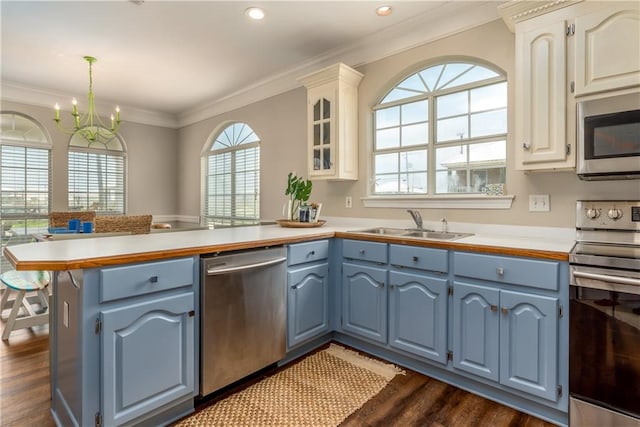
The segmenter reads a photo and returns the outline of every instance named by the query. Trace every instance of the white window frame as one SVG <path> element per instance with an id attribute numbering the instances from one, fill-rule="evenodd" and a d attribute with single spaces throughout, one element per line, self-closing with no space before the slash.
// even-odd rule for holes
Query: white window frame
<path id="1" fill-rule="evenodd" d="M 3 212 L 5 208 L 1 199 L 0 202 L 0 216 L 2 220 L 2 226 L 0 230 L 2 241 L 2 247 L 9 245 L 29 242 L 33 240 L 32 234 L 38 232 L 46 232 L 48 224 L 48 218 L 51 207 L 52 184 L 51 173 L 51 153 L 52 145 L 50 136 L 44 127 L 35 119 L 27 115 L 12 111 L 0 111 L 4 124 L 6 119 L 12 120 L 12 125 L 15 126 L 15 121 L 16 116 L 28 121 L 32 128 L 25 133 L 20 139 L 8 137 L 3 131 L 0 135 L 0 160 L 2 160 L 2 147 L 11 147 L 25 150 L 25 161 L 24 168 L 16 168 L 24 170 L 24 207 L 25 213 L 22 215 Z M 39 174 L 29 174 L 30 170 L 42 170 L 42 167 L 30 168 L 28 164 L 29 157 L 28 151 L 33 149 L 47 151 L 47 186 L 46 191 L 47 202 L 43 212 L 40 204 L 37 212 L 29 212 L 26 194 L 29 186 L 29 176 L 31 180 Z M 24 233 L 16 232 L 14 226 L 6 227 L 5 221 L 23 221 L 25 226 L 21 229 Z M 11 268 L 1 252 L 2 260 L 0 267 L 0 273 Z M 38 138 L 30 139 L 28 134 L 34 131 L 38 132 Z M 36 227 L 27 223 L 33 220 L 42 225 Z M 2 176 L 0 172 L 0 187 L 4 188 Z M 34 193 L 42 194 L 41 190 Z"/>
<path id="2" fill-rule="evenodd" d="M 208 140 L 203 149 L 201 156 L 201 223 L 211 228 L 215 227 L 253 225 L 258 224 L 260 220 L 260 149 L 261 141 L 258 135 L 247 122 L 226 122 L 216 130 Z M 256 211 L 256 216 L 239 216 L 237 198 L 238 194 L 236 186 L 238 175 L 236 168 L 236 157 L 239 152 L 257 148 L 256 160 L 257 184 L 254 203 Z M 209 193 L 209 160 L 213 156 L 230 154 L 229 165 L 229 184 L 231 201 L 230 206 L 230 215 L 212 215 L 207 209 L 210 196 L 215 196 Z M 231 144 L 222 148 L 214 148 L 216 142 L 223 139 Z M 230 134 L 236 130 L 238 134 Z"/>
<path id="3" fill-rule="evenodd" d="M 507 81 L 506 73 L 491 64 L 471 58 L 446 58 L 446 60 L 432 61 L 419 67 L 412 67 L 411 72 L 394 82 L 393 86 L 387 90 L 372 109 L 372 142 L 370 146 L 369 161 L 369 176 L 368 195 L 362 198 L 364 207 L 381 208 L 468 208 L 491 209 L 507 209 L 511 207 L 514 196 L 510 195 L 490 195 L 475 193 L 435 193 L 436 165 L 435 157 L 436 149 L 450 145 L 460 145 L 457 141 L 435 144 L 436 129 L 435 104 L 438 96 L 465 91 L 475 88 Z M 428 181 L 428 188 L 427 193 L 421 194 L 399 193 L 389 194 L 375 194 L 375 156 L 381 152 L 376 150 L 376 110 L 407 104 L 422 100 L 427 100 L 429 104 L 428 121 L 430 139 L 428 145 L 414 147 L 428 150 L 428 163 L 427 167 Z M 473 83 L 422 93 L 416 92 L 416 95 L 381 104 L 383 100 L 406 79 L 416 75 L 421 72 L 435 66 L 454 63 L 463 63 L 480 66 L 498 74 L 499 76 Z M 481 142 L 486 138 L 463 139 L 462 144 L 467 145 L 476 141 Z M 406 149 L 399 147 L 396 151 L 390 149 L 389 153 L 406 151 Z M 508 144 L 508 130 L 504 137 L 505 143 Z"/>
<path id="4" fill-rule="evenodd" d="M 128 171 L 127 151 L 126 144 L 119 134 L 114 134 L 115 141 L 105 143 L 97 142 L 85 145 L 74 144 L 74 136 L 70 137 L 67 156 L 67 204 L 69 210 L 95 210 L 97 214 L 114 215 L 126 214 L 127 210 L 127 181 Z M 72 183 L 71 174 L 74 170 L 71 166 L 71 159 L 76 153 L 86 157 L 89 160 L 88 156 L 104 156 L 110 160 L 122 161 L 122 175 L 118 177 L 122 182 L 122 186 L 120 190 L 122 193 L 122 210 L 113 210 L 105 209 L 104 206 L 94 206 L 83 201 L 80 206 L 70 204 L 72 195 L 77 193 L 83 197 L 89 197 L 89 191 L 72 191 Z M 87 188 L 90 186 L 89 175 L 92 171 L 88 169 L 83 169 L 78 171 L 86 175 L 86 180 Z M 97 192 L 100 194 L 99 198 L 107 197 L 108 193 L 104 187 Z M 77 138 L 81 138 L 80 133 Z"/>

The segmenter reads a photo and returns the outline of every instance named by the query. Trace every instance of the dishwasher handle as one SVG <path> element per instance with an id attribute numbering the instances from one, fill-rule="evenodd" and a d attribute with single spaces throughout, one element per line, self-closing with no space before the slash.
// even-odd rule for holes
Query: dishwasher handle
<path id="1" fill-rule="evenodd" d="M 207 275 L 210 276 L 225 274 L 244 271 L 248 270 L 255 269 L 280 263 L 286 261 L 286 257 L 281 257 L 257 263 L 247 264 L 223 268 L 217 267 L 207 268 Z"/>

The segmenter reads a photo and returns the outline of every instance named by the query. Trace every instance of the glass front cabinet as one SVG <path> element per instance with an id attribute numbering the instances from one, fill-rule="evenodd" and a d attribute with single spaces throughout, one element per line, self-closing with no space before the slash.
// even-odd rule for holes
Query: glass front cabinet
<path id="1" fill-rule="evenodd" d="M 338 63 L 302 77 L 298 79 L 307 87 L 308 147 L 308 175 L 310 179 L 352 180 L 358 179 L 358 159 L 357 88 L 363 75 L 342 63 Z"/>

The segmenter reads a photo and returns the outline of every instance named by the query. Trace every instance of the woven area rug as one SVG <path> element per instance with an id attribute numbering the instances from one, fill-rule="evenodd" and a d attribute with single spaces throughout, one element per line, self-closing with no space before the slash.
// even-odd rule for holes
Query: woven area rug
<path id="1" fill-rule="evenodd" d="M 312 355 L 276 374 L 209 407 L 176 424 L 181 427 L 224 426 L 336 426 L 384 388 L 393 377 L 404 372 L 393 365 L 371 359 L 332 343 L 328 348 Z"/>

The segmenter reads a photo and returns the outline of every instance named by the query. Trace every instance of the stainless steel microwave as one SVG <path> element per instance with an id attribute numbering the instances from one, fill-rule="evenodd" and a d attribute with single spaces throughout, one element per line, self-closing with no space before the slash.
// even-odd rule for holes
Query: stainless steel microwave
<path id="1" fill-rule="evenodd" d="M 578 102 L 577 116 L 577 174 L 582 180 L 640 179 L 640 91 L 625 94 L 606 97 Z"/>

